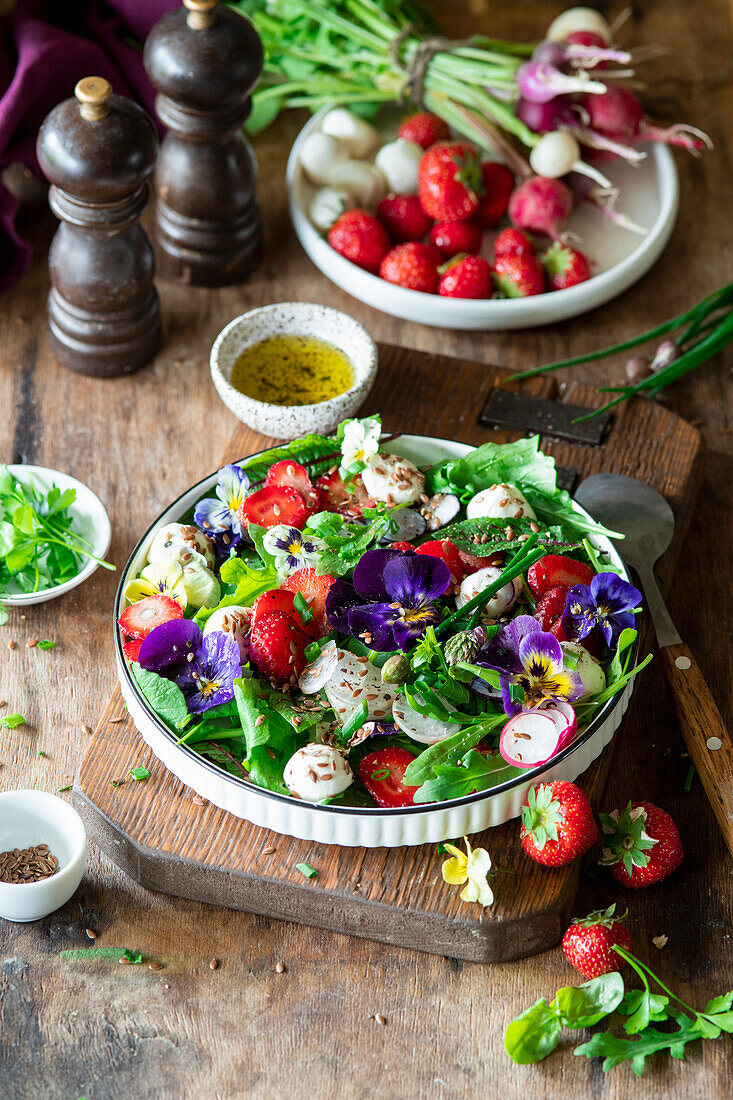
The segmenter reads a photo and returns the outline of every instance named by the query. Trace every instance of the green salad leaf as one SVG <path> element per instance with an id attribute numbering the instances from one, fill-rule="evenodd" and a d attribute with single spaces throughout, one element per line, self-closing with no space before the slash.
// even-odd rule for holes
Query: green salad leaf
<path id="1" fill-rule="evenodd" d="M 278 576 L 274 566 L 251 562 L 239 557 L 232 557 L 222 564 L 220 570 L 220 579 L 233 589 L 214 607 L 198 609 L 194 619 L 201 627 L 215 611 L 221 608 L 237 605 L 249 606 L 262 593 L 278 586 Z"/>
<path id="2" fill-rule="evenodd" d="M 175 683 L 155 673 L 142 668 L 139 663 L 135 661 L 130 666 L 133 677 L 139 689 L 155 713 L 174 728 L 180 729 L 189 721 L 189 714 L 183 692 Z"/>
<path id="3" fill-rule="evenodd" d="M 592 1027 L 605 1017 L 618 1009 L 624 997 L 624 982 L 620 972 L 614 971 L 590 980 L 576 987 L 572 986 L 564 987 L 558 990 L 554 1002 L 565 1026 L 575 1029 Z"/>
<path id="4" fill-rule="evenodd" d="M 473 725 L 462 729 L 450 736 L 429 746 L 411 762 L 405 772 L 404 781 L 407 785 L 420 785 L 433 778 L 438 768 L 452 764 L 461 759 L 482 740 L 507 720 L 505 715 L 483 717 Z"/>
<path id="5" fill-rule="evenodd" d="M 497 752 L 487 756 L 473 749 L 455 763 L 436 764 L 433 768 L 435 778 L 425 781 L 414 794 L 414 803 L 427 803 L 463 797 L 474 792 L 488 789 L 517 775 L 521 774 L 521 770 L 508 765 Z"/>
<path id="6" fill-rule="evenodd" d="M 340 460 L 340 449 L 334 444 L 334 440 L 315 434 L 308 434 L 285 445 L 272 448 L 241 463 L 241 468 L 247 472 L 250 480 L 250 492 L 260 486 L 264 481 L 270 467 L 276 462 L 289 458 L 306 467 L 312 480 Z"/>
<path id="7" fill-rule="evenodd" d="M 365 523 L 349 521 L 338 513 L 320 512 L 308 518 L 305 531 L 321 540 L 327 548 L 321 552 L 317 569 L 317 573 L 342 576 L 352 570 L 366 551 L 390 531 L 394 525 L 390 514 L 397 510 L 381 504 L 374 508 L 365 508 L 362 513 Z"/>
<path id="8" fill-rule="evenodd" d="M 506 1029 L 504 1043 L 506 1051 L 515 1063 L 525 1065 L 534 1064 L 544 1059 L 557 1047 L 562 1029 L 562 1022 L 557 1009 L 553 1004 L 548 1004 L 545 999 L 541 998 L 511 1022 Z"/>

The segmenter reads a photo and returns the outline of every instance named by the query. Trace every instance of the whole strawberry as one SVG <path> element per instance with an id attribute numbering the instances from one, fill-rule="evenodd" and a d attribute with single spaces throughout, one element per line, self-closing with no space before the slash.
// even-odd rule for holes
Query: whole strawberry
<path id="1" fill-rule="evenodd" d="M 535 251 L 532 243 L 524 232 L 514 227 L 507 227 L 498 234 L 494 242 L 494 253 L 497 258 L 504 255 L 534 255 Z"/>
<path id="2" fill-rule="evenodd" d="M 493 276 L 497 288 L 506 298 L 515 298 L 533 296 L 543 293 L 545 286 L 544 273 L 536 257 L 530 254 L 523 255 L 502 255 L 496 258 Z"/>
<path id="3" fill-rule="evenodd" d="M 345 212 L 335 221 L 328 233 L 328 242 L 335 251 L 365 270 L 376 273 L 382 258 L 390 247 L 390 240 L 384 227 L 376 217 L 361 209 L 356 208 Z"/>
<path id="4" fill-rule="evenodd" d="M 615 917 L 615 902 L 604 911 L 593 912 L 584 918 L 573 921 L 565 933 L 562 944 L 565 955 L 572 966 L 588 979 L 595 978 L 613 971 L 618 971 L 623 964 L 622 957 L 612 948 L 615 943 L 629 951 L 632 951 L 632 936 L 622 922 L 626 915 Z"/>
<path id="5" fill-rule="evenodd" d="M 583 791 L 573 783 L 566 781 L 556 781 L 551 783 L 540 783 L 529 790 L 526 801 L 522 808 L 520 840 L 525 853 L 537 862 L 547 866 L 563 866 L 585 854 L 597 839 L 598 830 L 589 801 Z"/>
<path id="6" fill-rule="evenodd" d="M 438 285 L 439 277 L 438 267 L 442 260 L 440 252 L 432 246 L 414 242 L 406 242 L 395 247 L 384 256 L 379 269 L 379 274 L 382 279 L 399 286 L 428 293 L 434 293 Z"/>
<path id="7" fill-rule="evenodd" d="M 633 888 L 641 888 L 661 881 L 674 871 L 682 861 L 684 853 L 678 831 L 672 818 L 667 812 L 649 802 L 629 802 L 625 810 L 615 810 L 609 815 L 600 814 L 604 839 L 604 846 L 600 864 L 611 868 L 612 875 L 620 884 Z"/>
<path id="8" fill-rule="evenodd" d="M 416 195 L 388 195 L 378 204 L 377 215 L 394 241 L 399 242 L 416 241 L 421 239 L 428 231 L 430 227 L 430 220 L 423 210 Z"/>
<path id="9" fill-rule="evenodd" d="M 477 224 L 483 229 L 489 229 L 495 226 L 507 211 L 510 197 L 514 188 L 515 182 L 514 176 L 506 166 L 498 162 L 491 161 L 481 164 L 481 193 L 476 218 Z"/>
<path id="10" fill-rule="evenodd" d="M 438 294 L 445 297 L 481 299 L 490 297 L 492 293 L 491 268 L 486 260 L 477 256 L 455 257 L 441 268 L 441 277 L 438 286 Z"/>
<path id="11" fill-rule="evenodd" d="M 418 177 L 418 193 L 423 210 L 436 221 L 459 221 L 469 217 L 477 210 L 483 189 L 479 162 L 474 147 L 466 142 L 438 142 L 429 148 L 420 161 Z"/>
<path id="12" fill-rule="evenodd" d="M 449 129 L 447 123 L 442 119 L 428 112 L 420 112 L 409 117 L 402 122 L 398 131 L 398 136 L 415 142 L 426 150 L 432 145 L 439 141 L 447 140 L 449 136 Z"/>
<path id="13" fill-rule="evenodd" d="M 555 241 L 545 253 L 539 257 L 552 289 L 557 290 L 568 288 L 588 280 L 592 276 L 588 260 L 582 253 L 575 249 Z"/>
<path id="14" fill-rule="evenodd" d="M 429 236 L 430 244 L 436 246 L 445 258 L 450 258 L 460 253 L 476 254 L 480 251 L 482 240 L 482 230 L 472 222 L 464 220 L 456 222 L 437 222 L 430 231 Z"/>

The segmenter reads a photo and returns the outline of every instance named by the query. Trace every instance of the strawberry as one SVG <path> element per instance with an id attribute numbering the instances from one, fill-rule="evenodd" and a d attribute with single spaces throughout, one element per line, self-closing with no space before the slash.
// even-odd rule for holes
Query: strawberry
<path id="1" fill-rule="evenodd" d="M 307 520 L 308 512 L 304 498 L 296 489 L 286 486 L 266 486 L 254 492 L 243 501 L 238 511 L 238 517 L 244 525 L 252 523 L 268 528 L 281 524 L 301 529 Z"/>
<path id="2" fill-rule="evenodd" d="M 407 552 L 409 551 L 414 553 L 416 549 L 411 543 L 404 541 L 397 541 L 389 544 L 389 549 L 395 550 L 399 550 L 403 552 Z"/>
<path id="3" fill-rule="evenodd" d="M 583 791 L 573 783 L 565 781 L 557 781 L 550 783 L 540 783 L 530 789 L 521 812 L 521 843 L 525 853 L 537 862 L 547 866 L 563 866 L 585 854 L 597 839 L 598 830 L 589 801 Z"/>
<path id="4" fill-rule="evenodd" d="M 684 854 L 679 834 L 674 821 L 668 813 L 650 802 L 628 802 L 624 811 L 615 810 L 609 815 L 600 814 L 604 837 L 604 847 L 600 864 L 611 867 L 612 876 L 621 884 L 633 888 L 640 888 L 659 882 L 673 872 L 680 865 Z"/>
<path id="5" fill-rule="evenodd" d="M 300 593 L 305 599 L 314 616 L 312 620 L 304 629 L 315 638 L 325 637 L 332 630 L 326 618 L 326 597 L 336 578 L 329 574 L 317 574 L 315 568 L 303 568 L 290 575 L 282 586 L 285 591 L 295 594 Z"/>
<path id="6" fill-rule="evenodd" d="M 542 293 L 545 288 L 545 282 L 544 273 L 537 259 L 534 255 L 528 253 L 523 255 L 501 255 L 496 259 L 493 277 L 497 288 L 506 298 L 517 298 L 537 295 Z"/>
<path id="7" fill-rule="evenodd" d="M 394 241 L 399 242 L 418 241 L 425 235 L 430 227 L 430 220 L 423 210 L 416 195 L 397 195 L 391 194 L 382 199 L 378 206 L 377 213 L 380 220 Z"/>
<path id="8" fill-rule="evenodd" d="M 477 224 L 483 229 L 488 229 L 494 227 L 506 213 L 509 204 L 509 200 L 515 184 L 514 176 L 506 166 L 494 161 L 488 161 L 481 165 L 482 196 L 480 198 L 476 218 Z"/>
<path id="9" fill-rule="evenodd" d="M 449 137 L 449 129 L 447 123 L 442 119 L 428 112 L 420 112 L 405 119 L 400 125 L 398 132 L 399 137 L 416 142 L 425 150 L 438 141 L 446 141 Z"/>
<path id="10" fill-rule="evenodd" d="M 430 231 L 429 236 L 430 244 L 438 248 L 445 258 L 451 258 L 459 253 L 476 254 L 480 251 L 482 240 L 482 232 L 479 227 L 470 221 L 460 221 L 456 222 L 437 222 Z"/>
<path id="11" fill-rule="evenodd" d="M 328 242 L 334 250 L 361 268 L 376 274 L 383 256 L 390 249 L 390 241 L 384 226 L 376 217 L 361 209 L 355 208 L 345 212 L 334 222 L 328 233 Z"/>
<path id="12" fill-rule="evenodd" d="M 417 242 L 406 242 L 395 247 L 385 255 L 379 269 L 379 274 L 382 279 L 399 286 L 428 293 L 435 293 L 439 279 L 438 267 L 442 260 L 441 254 L 435 247 Z"/>
<path id="13" fill-rule="evenodd" d="M 465 576 L 476 572 L 486 567 L 498 564 L 502 561 L 502 554 L 500 553 L 491 555 L 484 557 L 477 555 L 463 549 L 459 549 L 458 554 L 460 559 L 464 564 L 464 570 Z"/>
<path id="14" fill-rule="evenodd" d="M 453 585 L 457 587 L 469 571 L 457 547 L 449 540 L 431 540 L 420 545 L 416 549 L 417 555 L 428 555 L 438 557 L 446 564 L 451 574 Z"/>
<path id="15" fill-rule="evenodd" d="M 316 509 L 317 501 L 317 493 L 305 467 L 288 459 L 274 463 L 269 469 L 265 479 L 265 487 L 289 487 L 298 491 L 304 499 L 308 510 L 312 512 Z"/>
<path id="16" fill-rule="evenodd" d="M 480 196 L 483 192 L 479 164 L 474 147 L 466 142 L 443 142 L 433 144 L 420 161 L 418 177 L 418 194 L 423 210 L 436 221 L 458 221 L 469 217 L 477 210 Z"/>
<path id="17" fill-rule="evenodd" d="M 456 298 L 465 298 L 478 299 L 489 298 L 492 293 L 491 267 L 486 260 L 478 256 L 468 256 L 453 259 L 444 266 L 438 287 L 438 295 Z"/>
<path id="18" fill-rule="evenodd" d="M 534 246 L 523 231 L 514 227 L 507 227 L 498 234 L 494 242 L 494 252 L 496 257 L 507 255 L 534 255 Z"/>
<path id="19" fill-rule="evenodd" d="M 541 596 L 551 588 L 562 586 L 569 588 L 579 584 L 589 585 L 594 575 L 593 571 L 588 565 L 566 556 L 550 554 L 541 558 L 531 566 L 527 573 L 527 584 L 535 596 Z"/>
<path id="20" fill-rule="evenodd" d="M 139 653 L 143 639 L 132 639 L 123 644 L 123 651 L 127 659 L 132 662 L 137 661 L 139 657 Z"/>
<path id="21" fill-rule="evenodd" d="M 567 636 L 561 622 L 565 609 L 567 594 L 570 588 L 559 585 L 549 589 L 540 596 L 535 607 L 534 616 L 540 624 L 542 630 L 551 633 L 559 641 L 567 641 Z"/>
<path id="22" fill-rule="evenodd" d="M 376 504 L 368 495 L 364 487 L 360 475 L 355 476 L 348 489 L 340 476 L 337 467 L 333 467 L 330 471 L 320 476 L 316 483 L 320 509 L 355 516 L 360 515 L 363 507 L 372 507 Z"/>
<path id="23" fill-rule="evenodd" d="M 379 806 L 389 808 L 411 806 L 418 786 L 406 786 L 403 781 L 405 770 L 415 758 L 411 753 L 402 748 L 389 746 L 371 753 L 363 758 L 358 769 L 360 779 Z"/>
<path id="24" fill-rule="evenodd" d="M 565 933 L 562 942 L 564 952 L 570 964 L 586 978 L 591 979 L 620 969 L 624 962 L 621 956 L 612 948 L 615 943 L 629 951 L 632 951 L 632 936 L 622 922 L 626 915 L 615 917 L 615 902 L 604 911 L 596 911 L 584 918 L 573 921 Z"/>
<path id="25" fill-rule="evenodd" d="M 143 641 L 157 626 L 174 619 L 178 619 L 183 616 L 184 610 L 178 602 L 165 595 L 160 594 L 148 597 L 125 608 L 119 616 L 118 623 L 121 631 L 131 639 Z"/>
<path id="26" fill-rule="evenodd" d="M 581 283 L 591 278 L 591 272 L 588 260 L 581 252 L 555 240 L 548 250 L 539 257 L 552 289 L 561 290 Z"/>
<path id="27" fill-rule="evenodd" d="M 300 629 L 303 625 L 294 606 L 294 594 L 281 588 L 277 588 L 264 592 L 257 597 L 252 605 L 251 626 L 257 625 L 263 619 L 276 612 L 284 614 L 290 617 Z"/>
<path id="28" fill-rule="evenodd" d="M 253 627 L 250 638 L 250 659 L 255 665 L 260 673 L 268 679 L 278 684 L 295 681 L 306 665 L 305 650 L 311 639 L 298 627 L 290 616 L 280 611 L 274 611 L 258 620 Z"/>

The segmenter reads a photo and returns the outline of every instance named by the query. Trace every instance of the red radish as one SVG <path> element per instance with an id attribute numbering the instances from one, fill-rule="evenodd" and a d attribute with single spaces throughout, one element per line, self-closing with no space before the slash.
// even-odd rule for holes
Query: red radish
<path id="1" fill-rule="evenodd" d="M 693 127 L 678 124 L 665 129 L 653 125 L 644 118 L 643 107 L 633 92 L 621 85 L 609 84 L 604 94 L 583 96 L 583 106 L 588 114 L 590 128 L 615 141 L 633 145 L 636 141 L 651 140 L 684 147 L 694 153 L 710 145 L 707 135 Z"/>
<path id="2" fill-rule="evenodd" d="M 600 35 L 590 30 L 580 30 L 570 33 L 565 39 L 565 45 L 579 45 L 587 47 L 593 47 L 601 49 L 606 49 L 608 45 L 607 41 Z"/>
<path id="3" fill-rule="evenodd" d="M 575 739 L 577 732 L 577 721 L 575 712 L 572 706 L 564 700 L 557 700 L 550 706 L 541 709 L 550 716 L 557 726 L 560 736 L 556 750 L 557 754 Z"/>
<path id="4" fill-rule="evenodd" d="M 572 192 L 561 180 L 534 176 L 518 186 L 512 194 L 508 209 L 509 217 L 516 227 L 533 232 L 545 234 L 556 240 L 561 240 L 561 235 L 573 206 Z"/>
<path id="5" fill-rule="evenodd" d="M 501 731 L 499 748 L 502 757 L 510 765 L 521 768 L 534 767 L 545 763 L 553 757 L 573 739 L 569 732 L 572 724 L 568 715 L 554 707 L 519 712 L 508 721 Z M 568 708 L 572 713 L 574 723 L 575 717 L 572 708 Z"/>

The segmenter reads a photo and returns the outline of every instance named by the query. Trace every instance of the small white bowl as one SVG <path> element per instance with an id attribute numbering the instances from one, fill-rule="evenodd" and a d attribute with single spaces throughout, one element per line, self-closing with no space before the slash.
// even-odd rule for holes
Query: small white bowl
<path id="1" fill-rule="evenodd" d="M 287 302 L 257 308 L 232 320 L 222 331 L 213 345 L 210 360 L 212 380 L 220 397 L 237 418 L 261 434 L 289 440 L 308 433 L 329 434 L 342 419 L 352 416 L 369 394 L 377 373 L 377 347 L 362 325 L 343 312 L 316 304 Z M 330 343 L 345 353 L 354 368 L 355 384 L 344 393 L 320 403 L 295 406 L 282 406 L 259 401 L 245 395 L 231 385 L 232 370 L 236 360 L 245 349 L 263 340 L 281 335 L 296 335 L 316 337 Z"/>
<path id="2" fill-rule="evenodd" d="M 18 790 L 0 794 L 0 851 L 26 848 L 31 845 L 47 844 L 50 851 L 59 861 L 59 869 L 54 875 L 36 882 L 17 884 L 0 882 L 0 917 L 16 922 L 29 922 L 46 916 L 64 905 L 78 888 L 84 872 L 87 850 L 87 838 L 85 828 L 79 815 L 69 804 L 52 794 L 34 790 Z"/>
<path id="3" fill-rule="evenodd" d="M 104 558 L 111 542 L 111 527 L 108 515 L 101 501 L 91 489 L 75 478 L 59 471 L 34 465 L 14 464 L 7 467 L 13 476 L 26 486 L 31 479 L 35 487 L 46 493 L 55 485 L 63 492 L 70 488 L 76 490 L 76 498 L 70 509 L 74 522 L 74 531 L 86 540 L 94 557 Z M 98 562 L 90 558 L 82 559 L 82 568 L 78 574 L 61 584 L 37 592 L 23 593 L 19 591 L 11 595 L 0 597 L 0 602 L 8 606 L 25 606 L 38 604 L 57 598 L 81 584 L 99 568 Z"/>

